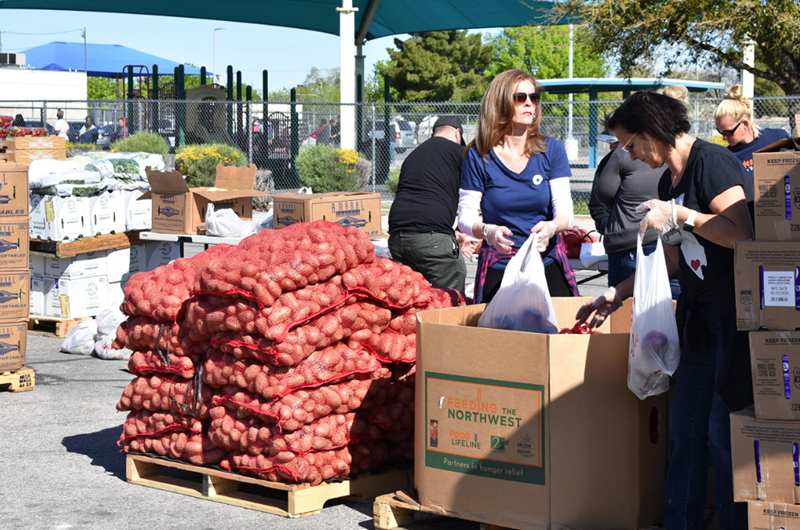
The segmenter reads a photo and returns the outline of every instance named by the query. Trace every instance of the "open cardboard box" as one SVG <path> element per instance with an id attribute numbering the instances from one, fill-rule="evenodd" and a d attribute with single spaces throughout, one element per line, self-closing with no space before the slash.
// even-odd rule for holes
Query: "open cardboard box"
<path id="1" fill-rule="evenodd" d="M 186 234 L 205 234 L 205 217 L 208 204 L 213 203 L 216 210 L 230 208 L 242 219 L 248 220 L 252 218 L 252 198 L 269 194 L 254 190 L 256 167 L 253 163 L 248 167 L 224 166 L 221 162 L 217 167 L 215 186 L 210 188 L 189 188 L 180 172 L 176 171 L 156 171 L 146 168 L 146 173 L 151 186 L 151 191 L 141 196 L 138 200 L 152 199 L 152 230 L 156 232 Z"/>
<path id="2" fill-rule="evenodd" d="M 626 387 L 631 307 L 629 302 L 611 316 L 595 335 L 551 335 L 479 328 L 476 324 L 486 305 L 476 305 L 417 313 L 417 346 L 415 480 L 421 505 L 440 509 L 455 517 L 517 529 L 568 528 L 594 529 L 637 528 L 660 523 L 667 456 L 666 395 L 640 400 Z M 586 298 L 553 298 L 553 303 L 559 327 L 572 327 L 575 314 Z"/>

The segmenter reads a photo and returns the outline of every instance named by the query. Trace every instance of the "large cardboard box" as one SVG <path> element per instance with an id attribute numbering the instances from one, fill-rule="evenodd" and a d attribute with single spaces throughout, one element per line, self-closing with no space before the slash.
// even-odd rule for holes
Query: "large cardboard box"
<path id="1" fill-rule="evenodd" d="M 55 241 L 71 241 L 90 234 L 91 227 L 88 212 L 88 203 L 85 197 L 70 196 L 66 197 L 52 196 L 46 196 L 41 199 L 46 226 L 43 239 Z M 31 203 L 33 208 L 34 201 L 33 197 Z"/>
<path id="2" fill-rule="evenodd" d="M 417 314 L 417 362 L 415 448 L 415 481 L 421 505 L 439 508 L 456 517 L 518 529 L 567 528 L 595 529 L 634 528 L 660 523 L 667 452 L 666 395 L 641 401 L 626 387 L 631 304 L 626 305 L 601 326 L 602 335 L 550 335 L 478 328 L 477 323 L 485 304 L 422 312 Z M 584 298 L 553 298 L 558 324 L 570 327 Z"/>
<path id="3" fill-rule="evenodd" d="M 166 265 L 179 258 L 180 258 L 180 243 L 165 241 L 163 242 L 148 242 L 146 253 L 146 267 L 142 270 L 147 271 L 151 271 L 161 266 Z"/>
<path id="4" fill-rule="evenodd" d="M 53 316 L 57 315 L 48 315 L 48 307 L 45 302 L 52 299 L 52 292 L 55 291 L 55 279 L 33 275 L 31 276 L 30 297 L 30 315 Z"/>
<path id="5" fill-rule="evenodd" d="M 28 269 L 30 264 L 29 251 L 30 244 L 28 218 L 26 217 L 8 217 L 4 218 L 0 218 L 0 270 L 15 270 Z"/>
<path id="6" fill-rule="evenodd" d="M 735 276 L 737 327 L 740 330 L 753 331 L 763 328 L 774 330 L 792 330 L 800 328 L 800 242 L 779 242 L 745 241 L 735 243 L 735 255 L 734 262 Z"/>
<path id="7" fill-rule="evenodd" d="M 252 197 L 269 195 L 264 192 L 254 190 L 256 167 L 253 163 L 248 167 L 224 166 L 221 162 L 217 167 L 216 185 L 211 188 L 189 188 L 179 171 L 165 172 L 146 170 L 152 191 L 141 196 L 139 200 L 152 199 L 152 230 L 156 232 L 187 234 L 205 234 L 205 217 L 208 204 L 213 202 L 215 210 L 231 208 L 241 219 L 252 219 Z"/>
<path id="8" fill-rule="evenodd" d="M 145 193 L 141 191 L 122 191 L 122 198 L 124 205 L 126 231 L 145 230 L 150 230 L 152 227 L 152 199 L 138 199 Z"/>
<path id="9" fill-rule="evenodd" d="M 32 136 L 22 136 L 24 137 L 9 138 L 4 142 L 9 150 L 49 149 L 53 150 L 66 149 L 66 138 L 55 136 L 36 137 Z"/>
<path id="10" fill-rule="evenodd" d="M 86 278 L 74 279 L 56 279 L 55 292 L 44 302 L 50 307 L 45 310 L 53 316 L 72 318 L 88 317 L 95 316 L 108 307 L 108 283 L 106 275 Z"/>
<path id="11" fill-rule="evenodd" d="M 345 227 L 354 226 L 360 229 L 373 238 L 382 235 L 381 220 L 381 202 L 380 193 L 342 192 L 307 194 L 289 193 L 273 195 L 273 228 L 282 228 L 298 222 L 311 222 L 319 220 L 326 220 Z"/>
<path id="12" fill-rule="evenodd" d="M 0 217 L 6 217 L 29 216 L 29 211 L 28 166 L 22 165 L 2 165 L 0 168 Z"/>
<path id="13" fill-rule="evenodd" d="M 760 150 L 753 154 L 755 198 L 754 206 L 755 224 L 755 239 L 759 241 L 800 241 L 800 152 L 796 143 L 800 140 L 784 139 Z"/>
<path id="14" fill-rule="evenodd" d="M 734 494 L 734 502 L 763 501 L 794 504 L 800 503 L 800 486 L 796 485 L 795 473 L 798 457 L 798 443 L 800 439 L 800 422 L 761 420 L 755 418 L 753 406 L 730 415 Z"/>
<path id="15" fill-rule="evenodd" d="M 91 235 L 105 235 L 113 233 L 121 233 L 126 231 L 126 219 L 124 207 L 124 200 L 120 191 L 104 191 L 98 195 L 87 197 L 83 199 L 87 203 L 89 227 L 88 232 Z"/>
<path id="16" fill-rule="evenodd" d="M 107 258 L 108 270 L 108 278 L 109 282 L 120 282 L 139 272 L 145 271 L 147 264 L 147 244 L 138 244 L 127 248 L 113 250 L 109 250 Z"/>
<path id="17" fill-rule="evenodd" d="M 31 194 L 29 202 L 29 235 L 31 239 L 46 240 L 48 232 L 45 210 L 45 197 L 41 195 Z"/>
<path id="18" fill-rule="evenodd" d="M 800 530 L 800 506 L 788 504 L 752 501 L 748 503 L 748 525 L 749 530 Z"/>
<path id="19" fill-rule="evenodd" d="M 8 151 L 7 154 L 13 157 L 14 162 L 19 165 L 29 165 L 36 160 L 45 160 L 49 159 L 58 160 L 66 160 L 66 153 L 65 149 L 32 149 L 20 150 L 18 149 L 12 152 Z"/>
<path id="20" fill-rule="evenodd" d="M 44 276 L 59 279 L 74 279 L 91 277 L 95 276 L 106 275 L 109 270 L 106 250 L 101 250 L 97 251 L 89 252 L 79 254 L 73 257 L 65 258 L 60 258 L 53 255 L 47 256 Z"/>
<path id="21" fill-rule="evenodd" d="M 0 271 L 0 320 L 6 321 L 11 320 L 27 319 L 29 315 L 31 274 L 29 270 L 18 270 L 16 271 Z"/>
<path id="22" fill-rule="evenodd" d="M 800 332 L 781 331 L 763 331 L 749 333 L 755 414 L 756 418 L 764 420 L 777 420 L 800 421 Z"/>
<path id="23" fill-rule="evenodd" d="M 15 371 L 25 366 L 25 362 L 27 341 L 27 320 L 19 320 L 15 321 L 0 321 L 0 371 Z"/>

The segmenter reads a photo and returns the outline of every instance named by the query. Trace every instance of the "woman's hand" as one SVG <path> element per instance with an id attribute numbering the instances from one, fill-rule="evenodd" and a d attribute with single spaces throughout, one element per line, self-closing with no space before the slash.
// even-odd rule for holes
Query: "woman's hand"
<path id="1" fill-rule="evenodd" d="M 500 226 L 492 224 L 485 224 L 483 227 L 483 231 L 486 241 L 493 247 L 503 254 L 510 254 L 514 242 L 504 237 L 513 235 L 512 231 L 508 228 L 504 226 Z"/>
<path id="2" fill-rule="evenodd" d="M 671 230 L 679 228 L 677 220 L 677 207 L 674 201 L 664 201 L 652 199 L 637 206 L 636 211 L 639 212 L 647 211 L 647 213 L 641 222 L 640 226 L 640 230 L 643 234 L 647 229 L 651 228 L 661 235 L 664 235 Z"/>
<path id="3" fill-rule="evenodd" d="M 576 320 L 580 323 L 585 322 L 595 313 L 588 325 L 591 328 L 599 327 L 606 320 L 608 316 L 622 305 L 622 301 L 614 287 L 609 287 L 604 293 L 587 302 L 581 307 L 576 315 Z"/>
<path id="4" fill-rule="evenodd" d="M 537 251 L 541 253 L 545 251 L 551 238 L 555 236 L 557 228 L 555 221 L 540 221 L 531 229 L 531 233 L 537 234 L 536 242 L 537 246 Z"/>

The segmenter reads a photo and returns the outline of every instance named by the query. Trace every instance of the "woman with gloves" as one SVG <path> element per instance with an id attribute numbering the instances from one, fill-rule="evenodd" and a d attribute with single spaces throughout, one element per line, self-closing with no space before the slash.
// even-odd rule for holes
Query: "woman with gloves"
<path id="1" fill-rule="evenodd" d="M 733 503 L 733 493 L 729 414 L 752 403 L 748 341 L 736 328 L 734 278 L 734 242 L 753 238 L 753 230 L 749 204 L 753 199 L 753 183 L 739 161 L 726 149 L 691 136 L 686 106 L 672 98 L 652 92 L 640 92 L 631 96 L 615 111 L 608 124 L 615 132 L 625 152 L 655 168 L 668 164 L 658 186 L 658 198 L 643 203 L 639 208 L 647 212 L 640 229 L 654 228 L 665 244 L 665 256 L 670 276 L 678 276 L 681 289 L 676 316 L 681 340 L 681 354 L 670 418 L 672 449 L 666 481 L 664 505 L 664 523 L 667 529 L 703 529 L 707 484 L 709 448 L 714 464 L 717 515 L 720 526 L 725 529 L 747 528 L 746 504 Z M 591 328 L 599 325 L 632 294 L 635 280 L 631 277 L 585 304 L 576 315 L 579 321 L 590 321 Z"/>

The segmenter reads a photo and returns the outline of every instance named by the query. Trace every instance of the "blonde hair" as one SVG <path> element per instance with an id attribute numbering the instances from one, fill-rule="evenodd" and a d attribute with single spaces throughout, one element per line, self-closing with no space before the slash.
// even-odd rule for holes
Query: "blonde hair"
<path id="1" fill-rule="evenodd" d="M 679 84 L 676 84 L 665 87 L 661 92 L 662 94 L 682 102 L 689 108 L 689 100 L 688 96 L 689 92 L 687 88 L 683 85 Z"/>
<path id="2" fill-rule="evenodd" d="M 486 154 L 502 141 L 504 137 L 510 133 L 516 106 L 513 99 L 514 88 L 521 81 L 529 81 L 534 85 L 534 89 L 539 92 L 539 86 L 531 75 L 519 69 L 512 69 L 498 74 L 492 81 L 482 99 L 480 107 L 475 139 L 471 144 L 475 145 L 480 155 L 485 158 Z M 546 148 L 544 136 L 540 132 L 540 127 L 542 116 L 541 107 L 538 103 L 533 122 L 528 126 L 525 153 L 530 157 L 544 152 Z"/>
<path id="3" fill-rule="evenodd" d="M 727 116 L 731 116 L 733 120 L 739 122 L 744 118 L 748 119 L 753 131 L 755 137 L 758 137 L 760 129 L 753 121 L 753 110 L 752 103 L 743 93 L 743 89 L 741 85 L 737 84 L 728 89 L 722 101 L 718 106 L 714 115 L 715 120 Z"/>

